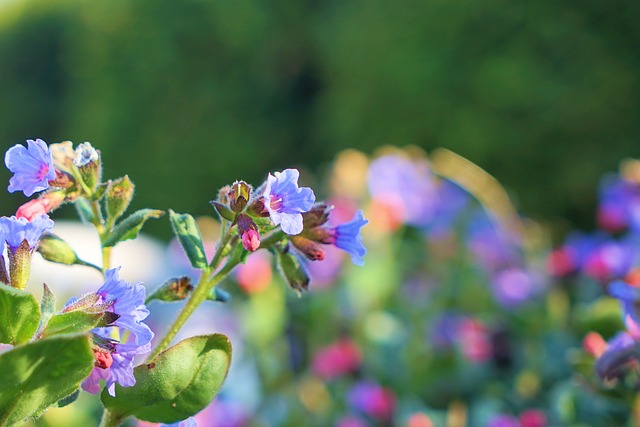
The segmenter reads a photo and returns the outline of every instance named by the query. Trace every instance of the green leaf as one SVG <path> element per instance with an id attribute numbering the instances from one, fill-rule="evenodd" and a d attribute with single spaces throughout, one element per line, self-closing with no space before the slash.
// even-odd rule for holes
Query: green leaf
<path id="1" fill-rule="evenodd" d="M 37 302 L 31 294 L 25 291 L 19 290 L 0 283 L 0 343 L 5 343 L 15 345 L 27 342 L 33 335 L 37 329 L 40 318 L 40 310 Z"/>
<path id="2" fill-rule="evenodd" d="M 142 209 L 135 212 L 119 223 L 103 240 L 103 247 L 111 247 L 122 241 L 136 238 L 139 232 L 147 220 L 151 218 L 157 219 L 164 215 L 164 211 L 152 209 Z"/>
<path id="3" fill-rule="evenodd" d="M 190 214 L 176 214 L 173 210 L 169 210 L 170 221 L 174 232 L 194 268 L 202 269 L 207 267 L 207 261 L 200 232 L 195 220 Z"/>
<path id="4" fill-rule="evenodd" d="M 213 399 L 219 390 L 227 374 L 231 359 L 231 346 L 227 337 L 220 334 L 191 337 L 161 353 L 150 363 L 141 365 L 133 369 L 136 380 L 135 386 L 127 388 L 116 385 L 116 397 L 112 397 L 104 390 L 101 397 L 103 404 L 112 412 L 122 418 L 132 415 L 141 420 L 153 422 L 173 423 L 194 415 L 207 406 Z"/>
<path id="5" fill-rule="evenodd" d="M 307 290 L 310 280 L 309 276 L 304 266 L 300 261 L 301 260 L 290 252 L 285 252 L 277 251 L 277 266 L 282 276 L 292 289 L 293 288 L 299 292 Z"/>
<path id="6" fill-rule="evenodd" d="M 64 407 L 76 401 L 79 396 L 80 393 L 80 389 L 77 389 L 69 395 L 61 399 L 57 402 L 57 406 L 60 407 Z"/>
<path id="7" fill-rule="evenodd" d="M 100 312 L 96 313 L 89 313 L 82 311 L 72 311 L 55 315 L 51 318 L 42 333 L 42 337 L 46 338 L 55 335 L 73 333 L 80 333 L 87 332 L 99 325 L 107 313 Z"/>
<path id="8" fill-rule="evenodd" d="M 19 346 L 0 355 L 0 422 L 0 426 L 6 426 L 40 414 L 47 408 L 73 393 L 90 373 L 94 365 L 94 358 L 87 335 L 77 335 L 75 336 L 63 336 L 41 340 Z"/>
<path id="9" fill-rule="evenodd" d="M 49 321 L 55 312 L 55 297 L 46 283 L 43 283 L 43 294 L 40 306 L 41 316 L 38 328 L 38 331 L 41 332 L 47 325 Z"/>

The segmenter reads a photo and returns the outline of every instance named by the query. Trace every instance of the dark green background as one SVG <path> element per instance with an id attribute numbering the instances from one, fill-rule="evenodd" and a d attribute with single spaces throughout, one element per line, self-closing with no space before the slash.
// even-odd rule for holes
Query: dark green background
<path id="1" fill-rule="evenodd" d="M 15 0 L 0 4 L 0 140 L 3 148 L 40 136 L 49 143 L 69 139 L 77 143 L 88 140 L 103 151 L 106 178 L 129 173 L 138 190 L 134 207 L 172 208 L 197 214 L 210 212 L 207 202 L 221 185 L 240 177 L 257 183 L 270 171 L 298 164 L 317 172 L 343 148 L 354 147 L 369 153 L 382 144 L 416 144 L 429 150 L 442 145 L 472 160 L 497 177 L 516 198 L 520 209 L 531 217 L 553 223 L 560 217 L 587 228 L 592 223 L 597 181 L 605 171 L 615 170 L 621 158 L 640 155 L 640 25 L 640 4 L 636 1 L 571 1 L 539 0 L 534 2 L 450 0 L 343 1 L 221 0 L 213 1 L 115 0 L 92 2 L 73 0 Z M 10 214 L 24 198 L 0 194 L 4 214 Z M 2 169 L 0 182 L 8 182 L 9 174 Z"/>

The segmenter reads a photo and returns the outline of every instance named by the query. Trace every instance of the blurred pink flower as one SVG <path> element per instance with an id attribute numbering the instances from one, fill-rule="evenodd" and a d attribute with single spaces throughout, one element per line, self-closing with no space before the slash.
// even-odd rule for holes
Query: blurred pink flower
<path id="1" fill-rule="evenodd" d="M 312 363 L 312 369 L 315 374 L 325 379 L 332 379 L 354 371 L 358 369 L 361 363 L 361 354 L 359 349 L 355 343 L 349 339 L 343 338 L 333 344 L 321 349 L 316 353 Z"/>

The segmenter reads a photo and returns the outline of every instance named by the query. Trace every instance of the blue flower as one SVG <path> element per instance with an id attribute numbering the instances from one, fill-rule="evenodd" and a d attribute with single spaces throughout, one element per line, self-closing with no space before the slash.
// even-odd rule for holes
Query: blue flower
<path id="1" fill-rule="evenodd" d="M 171 424 L 164 424 L 161 426 L 168 427 L 197 427 L 197 423 L 194 419 L 190 417 L 185 420 Z"/>
<path id="2" fill-rule="evenodd" d="M 31 222 L 24 218 L 17 218 L 14 216 L 0 218 L 0 232 L 3 236 L 11 251 L 15 253 L 26 239 L 30 250 L 33 251 L 43 233 L 53 227 L 54 223 L 46 214 L 37 217 Z"/>
<path id="3" fill-rule="evenodd" d="M 609 294 L 620 300 L 623 310 L 623 319 L 630 318 L 636 325 L 640 324 L 640 288 L 632 286 L 620 280 L 612 282 L 608 289 Z"/>
<path id="4" fill-rule="evenodd" d="M 109 327 L 93 328 L 94 342 L 105 351 L 109 353 L 110 357 L 102 358 L 100 363 L 96 362 L 96 366 L 91 374 L 83 384 L 83 389 L 91 393 L 96 393 L 100 391 L 99 380 L 106 380 L 107 388 L 110 395 L 115 396 L 115 384 L 117 383 L 124 387 L 129 387 L 134 385 L 136 381 L 133 375 L 133 360 L 136 355 L 148 353 L 151 348 L 151 341 L 154 335 L 150 328 L 142 321 L 150 314 L 144 303 L 146 294 L 144 286 L 137 284 L 131 284 L 119 278 L 118 272 L 119 268 L 107 270 L 105 274 L 106 279 L 104 285 L 99 288 L 96 294 L 99 298 L 96 304 L 106 306 L 107 311 L 111 311 L 119 316 Z M 120 342 L 119 338 L 128 334 L 127 342 Z"/>
<path id="5" fill-rule="evenodd" d="M 109 303 L 111 310 L 120 317 L 113 324 L 129 331 L 135 336 L 135 344 L 140 345 L 144 345 L 150 342 L 154 335 L 150 328 L 142 321 L 149 315 L 149 311 L 144 304 L 146 293 L 145 287 L 140 284 L 131 284 L 119 278 L 118 272 L 120 267 L 108 270 L 105 272 L 105 283 L 100 287 L 96 293 L 102 298 L 102 303 Z"/>
<path id="6" fill-rule="evenodd" d="M 315 200 L 315 196 L 313 192 L 310 188 L 306 187 L 299 188 L 297 183 L 299 176 L 299 172 L 294 169 L 287 169 L 279 173 L 269 174 L 263 195 L 265 200 L 264 204 L 275 226 L 280 225 L 283 231 L 290 235 L 296 235 L 303 231 L 303 220 L 301 214 L 310 210 Z"/>
<path id="7" fill-rule="evenodd" d="M 351 255 L 352 262 L 357 265 L 363 265 L 365 261 L 361 258 L 365 256 L 367 251 L 362 242 L 362 238 L 360 234 L 361 228 L 369 222 L 364 217 L 362 210 L 358 210 L 351 221 L 337 226 L 333 231 L 334 240 L 332 243 L 337 247 L 345 251 Z"/>
<path id="8" fill-rule="evenodd" d="M 53 164 L 53 160 L 47 144 L 41 139 L 34 140 L 27 140 L 28 147 L 19 144 L 12 147 L 6 152 L 5 159 L 6 166 L 14 175 L 10 180 L 8 188 L 8 192 L 22 191 L 28 198 L 36 192 L 46 190 L 49 186 L 48 182 L 56 178 L 56 172 Z"/>
<path id="9" fill-rule="evenodd" d="M 377 158 L 370 164 L 368 174 L 368 184 L 371 195 L 376 199 L 388 205 L 393 207 L 399 218 L 408 224 L 416 226 L 427 226 L 433 218 L 438 202 L 438 191 L 428 162 L 421 158 L 411 158 L 407 155 L 399 153 L 394 153 Z"/>
<path id="10" fill-rule="evenodd" d="M 613 379 L 623 374 L 631 361 L 640 359 L 640 346 L 631 335 L 625 332 L 620 332 L 608 342 L 608 346 L 604 352 L 596 362 L 595 367 L 597 373 L 600 378 L 607 379 Z"/>

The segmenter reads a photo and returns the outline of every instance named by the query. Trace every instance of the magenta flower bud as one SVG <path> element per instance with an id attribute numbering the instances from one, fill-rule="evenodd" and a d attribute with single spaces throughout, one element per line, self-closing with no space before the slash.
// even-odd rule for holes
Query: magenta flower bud
<path id="1" fill-rule="evenodd" d="M 18 144 L 12 147 L 6 152 L 5 159 L 5 163 L 7 167 L 14 175 L 10 180 L 8 188 L 8 192 L 22 191 L 28 197 L 37 192 L 45 190 L 49 187 L 49 181 L 56 179 L 56 172 L 53 164 L 53 160 L 47 144 L 41 139 L 27 140 L 27 147 Z"/>
<path id="2" fill-rule="evenodd" d="M 238 214 L 237 220 L 238 232 L 241 238 L 243 246 L 246 250 L 252 252 L 258 249 L 260 245 L 260 237 L 257 226 L 253 220 L 249 216 L 245 214 Z"/>

